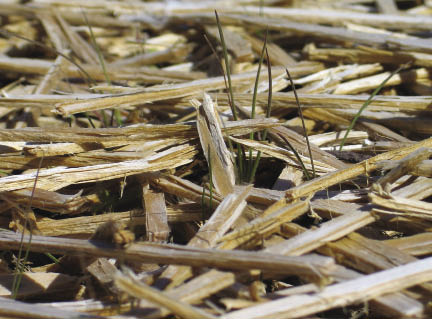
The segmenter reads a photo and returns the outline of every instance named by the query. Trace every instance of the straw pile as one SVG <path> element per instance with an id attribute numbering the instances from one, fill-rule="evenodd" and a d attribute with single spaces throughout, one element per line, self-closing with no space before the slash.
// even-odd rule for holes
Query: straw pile
<path id="1" fill-rule="evenodd" d="M 115 1 L 13 0 L 0 2 L 0 212 L 0 317 L 5 318 L 217 318 L 229 319 L 288 318 L 430 318 L 432 310 L 432 116 L 431 68 L 432 64 L 432 3 L 428 1 L 229 0 L 211 1 Z"/>

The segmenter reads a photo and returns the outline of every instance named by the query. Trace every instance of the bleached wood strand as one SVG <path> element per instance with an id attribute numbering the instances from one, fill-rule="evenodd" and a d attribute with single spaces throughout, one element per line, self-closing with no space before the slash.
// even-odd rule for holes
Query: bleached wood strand
<path id="1" fill-rule="evenodd" d="M 214 78 L 197 80 L 179 84 L 170 84 L 151 87 L 135 93 L 111 95 L 102 98 L 64 103 L 57 105 L 53 112 L 65 116 L 88 111 L 92 111 L 115 107 L 134 106 L 164 100 L 178 98 L 198 94 L 202 94 L 203 91 L 207 91 L 221 89 L 225 87 L 224 77 L 216 77 Z M 250 85 L 255 79 L 256 75 L 255 71 L 242 74 L 232 75 L 232 82 L 233 86 L 240 85 Z M 275 76 L 283 73 L 283 69 L 279 67 L 273 70 Z M 266 80 L 266 75 L 262 74 L 263 80 Z"/>
<path id="2" fill-rule="evenodd" d="M 330 62 L 329 61 L 341 63 L 341 62 L 350 63 L 377 63 L 375 62 L 390 64 L 394 64 L 398 65 L 402 63 L 412 62 L 414 66 L 431 67 L 432 65 L 432 55 L 419 52 L 394 51 L 377 49 L 368 47 L 361 47 L 357 49 L 335 48 L 327 49 L 329 48 L 316 48 L 313 46 L 307 46 L 305 50 L 310 60 Z"/>
<path id="3" fill-rule="evenodd" d="M 370 96 L 358 95 L 315 94 L 305 94 L 299 93 L 298 95 L 302 108 L 356 109 L 357 111 L 365 102 Z M 432 96 L 375 96 L 373 100 L 367 109 L 371 111 L 387 111 L 391 112 L 428 110 Z M 292 93 L 274 92 L 272 96 L 272 104 L 273 108 L 290 108 L 297 109 L 295 98 Z M 250 105 L 252 94 L 239 94 L 235 95 L 236 102 L 245 105 Z M 228 105 L 227 94 L 213 93 L 211 95 L 213 99 L 218 101 L 219 106 Z M 259 93 L 257 96 L 257 106 L 266 107 L 268 100 L 268 93 Z"/>
<path id="4" fill-rule="evenodd" d="M 259 28 L 273 30 L 284 32 L 292 32 L 301 35 L 305 35 L 324 40 L 333 41 L 355 43 L 380 47 L 386 47 L 390 45 L 396 46 L 402 50 L 417 51 L 428 53 L 432 53 L 432 41 L 429 39 L 422 39 L 418 38 L 414 39 L 400 38 L 392 35 L 380 34 L 373 34 L 365 32 L 354 31 L 340 27 L 334 27 L 310 24 L 309 23 L 291 22 L 281 19 L 257 17 L 240 14 L 227 14 L 219 16 L 222 24 L 226 24 L 241 25 L 246 27 Z M 175 19 L 181 21 L 198 21 L 201 23 L 205 22 L 214 24 L 214 14 L 198 13 L 192 14 L 177 15 Z"/>
<path id="5" fill-rule="evenodd" d="M 266 318 L 276 318 L 281 319 L 298 318 L 319 312 L 337 307 L 341 307 L 366 301 L 378 296 L 397 291 L 425 282 L 432 280 L 432 256 L 412 263 L 376 273 L 326 287 L 321 292 L 311 295 L 300 295 L 284 298 L 230 313 L 221 317 L 224 319 L 242 319 L 247 318 L 251 319 Z"/>
<path id="6" fill-rule="evenodd" d="M 286 192 L 286 196 L 291 199 L 295 199 L 315 192 L 322 189 L 325 189 L 340 182 L 348 180 L 360 175 L 373 171 L 378 168 L 378 164 L 380 161 L 393 159 L 398 160 L 422 147 L 432 147 L 432 138 L 430 138 L 419 142 L 411 146 L 406 147 L 384 153 L 371 158 L 349 167 L 349 168 L 337 170 L 315 179 L 304 183 L 291 189 Z"/>
<path id="7" fill-rule="evenodd" d="M 88 314 L 73 311 L 39 304 L 39 305 L 25 303 L 20 301 L 13 300 L 0 297 L 0 314 L 4 318 L 9 318 L 48 319 L 56 318 L 61 319 L 99 319 L 104 317 Z"/>
<path id="8" fill-rule="evenodd" d="M 130 126 L 122 128 L 103 128 L 99 129 L 85 128 L 47 128 L 31 127 L 20 129 L 0 129 L 0 141 L 15 141 L 38 142 L 74 142 L 78 143 L 113 142 L 128 144 L 132 141 L 146 141 L 170 138 L 194 138 L 198 137 L 196 126 L 192 123 L 183 123 L 181 124 L 168 124 L 164 125 L 142 124 Z M 229 135 L 243 135 L 248 133 L 279 126 L 280 125 L 275 119 L 249 119 L 251 120 L 232 121 L 224 122 L 225 126 L 222 131 Z"/>
<path id="9" fill-rule="evenodd" d="M 379 74 L 358 79 L 346 82 L 341 84 L 337 86 L 333 92 L 335 94 L 352 94 L 364 92 L 368 91 L 377 87 L 388 77 L 391 75 L 391 72 L 385 72 L 380 74 Z M 399 84 L 404 83 L 416 82 L 420 80 L 429 78 L 429 71 L 424 68 L 419 69 L 401 72 L 401 73 L 392 75 L 390 79 L 385 83 L 384 87 L 399 85 Z"/>
<path id="10" fill-rule="evenodd" d="M 56 238 L 33 235 L 29 250 L 36 252 L 50 252 L 54 254 L 67 254 L 84 256 L 117 258 L 127 261 L 135 261 L 145 263 L 154 263 L 184 265 L 196 267 L 213 267 L 231 269 L 240 269 L 244 270 L 257 269 L 266 270 L 278 273 L 305 276 L 325 276 L 333 271 L 335 266 L 333 258 L 316 255 L 309 255 L 297 257 L 283 256 L 258 252 L 240 251 L 228 251 L 212 249 L 196 248 L 171 244 L 141 243 L 130 244 L 126 249 L 118 248 L 109 243 L 66 238 Z M 0 249 L 19 249 L 21 241 L 21 234 L 3 230 L 0 234 Z M 28 243 L 30 236 L 24 235 L 24 243 Z"/>
<path id="11" fill-rule="evenodd" d="M 278 229 L 282 223 L 289 222 L 305 213 L 309 210 L 309 203 L 301 200 L 300 202 L 285 206 L 268 215 L 256 218 L 247 224 L 234 230 L 221 238 L 220 239 L 221 244 L 217 248 L 224 249 L 233 249 L 257 237 L 263 236 L 267 236 Z"/>
<path id="12" fill-rule="evenodd" d="M 226 196 L 211 216 L 188 243 L 188 247 L 209 248 L 215 247 L 217 242 L 239 218 L 246 206 L 246 199 L 251 190 L 252 185 L 249 185 L 241 190 L 239 193 L 233 193 Z M 159 282 L 170 282 L 171 287 L 176 286 L 191 276 L 192 276 L 192 269 L 189 267 L 182 267 L 170 265 L 163 273 L 160 277 Z"/>
<path id="13" fill-rule="evenodd" d="M 222 133 L 222 124 L 214 104 L 210 96 L 204 93 L 203 102 L 197 109 L 197 127 L 202 149 L 208 164 L 211 168 L 212 180 L 218 193 L 225 196 L 233 192 L 233 188 L 235 184 L 235 174 L 233 160 L 224 140 Z"/>
<path id="14" fill-rule="evenodd" d="M 267 252 L 297 256 L 307 253 L 331 241 L 336 240 L 364 226 L 374 222 L 376 220 L 370 212 L 354 211 L 356 212 L 349 212 L 339 217 L 333 219 L 320 225 L 320 227 L 316 229 L 311 229 L 278 244 L 269 247 L 264 250 Z"/>
<path id="15" fill-rule="evenodd" d="M 37 187 L 46 190 L 54 191 L 72 184 L 100 181 L 126 177 L 131 175 L 181 166 L 191 162 L 195 153 L 195 147 L 182 145 L 184 146 L 174 147 L 150 157 L 140 160 L 127 161 L 118 163 L 95 165 L 77 168 L 73 168 L 57 167 L 40 171 L 38 176 Z M 0 178 L 0 191 L 9 191 L 33 187 L 37 173 L 29 173 L 31 174 L 14 175 Z"/>
<path id="16" fill-rule="evenodd" d="M 69 102 L 76 99 L 81 100 L 106 97 L 110 95 L 94 94 L 75 94 L 59 96 L 60 95 L 37 95 L 20 95 L 0 98 L 0 106 L 8 108 L 36 107 L 46 109 L 51 109 L 54 105 Z M 324 108 L 359 109 L 369 96 L 355 95 L 314 94 L 306 94 L 298 93 L 299 98 L 303 108 Z M 368 110 L 377 111 L 393 111 L 395 112 L 409 110 L 428 110 L 431 96 L 375 96 L 373 102 L 368 106 Z M 283 108 L 297 108 L 293 93 L 274 92 L 272 96 L 272 103 L 274 107 Z M 218 101 L 219 106 L 228 106 L 227 94 L 223 93 L 210 93 L 211 98 Z M 235 93 L 236 103 L 240 103 L 244 105 L 249 105 L 253 94 Z M 257 105 L 266 107 L 268 99 L 268 93 L 258 93 L 257 98 Z M 181 103 L 189 104 L 190 96 L 181 99 Z M 199 99 L 203 96 L 198 94 L 194 96 Z"/>
<path id="17" fill-rule="evenodd" d="M 203 311 L 198 308 L 193 307 L 186 303 L 181 302 L 158 290 L 142 283 L 138 280 L 120 273 L 115 276 L 115 284 L 122 290 L 133 297 L 148 300 L 162 307 L 167 308 L 174 314 L 186 319 L 216 319 L 216 317 Z"/>

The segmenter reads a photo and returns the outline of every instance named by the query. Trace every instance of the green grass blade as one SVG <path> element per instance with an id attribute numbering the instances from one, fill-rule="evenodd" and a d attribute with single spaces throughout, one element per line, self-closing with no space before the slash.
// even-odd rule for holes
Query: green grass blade
<path id="1" fill-rule="evenodd" d="M 266 111 L 266 117 L 269 118 L 271 113 L 272 101 L 272 81 L 271 62 L 269 56 L 267 47 L 265 48 L 267 64 L 268 76 L 269 87 L 268 96 L 268 103 Z M 250 177 L 249 182 L 252 183 L 255 177 L 257 169 L 258 168 L 261 156 L 261 151 L 258 151 L 257 156 L 255 160 L 253 165 L 252 170 Z M 267 137 L 268 131 L 266 128 L 263 133 L 262 140 L 263 141 L 265 141 Z"/>
<path id="2" fill-rule="evenodd" d="M 256 114 L 256 103 L 260 76 L 262 65 L 264 59 L 265 51 L 267 46 L 268 28 L 266 31 L 263 47 L 260 56 L 257 73 L 255 80 L 253 93 L 252 102 L 251 119 L 254 119 Z M 253 176 L 252 176 L 254 164 L 252 153 L 252 148 L 249 148 L 248 172 L 248 176 L 247 178 L 250 183 L 252 179 L 253 181 Z M 254 140 L 254 132 L 250 133 L 250 140 Z"/>
<path id="3" fill-rule="evenodd" d="M 312 154 L 309 140 L 306 128 L 302 111 L 298 96 L 291 76 L 287 68 L 286 67 L 286 72 L 292 87 L 298 109 L 302 124 L 306 140 L 308 150 L 312 168 L 313 176 L 314 179 L 316 175 L 315 170 L 313 158 Z"/>
<path id="4" fill-rule="evenodd" d="M 236 109 L 235 107 L 234 96 L 232 88 L 231 78 L 227 48 L 225 41 L 221 23 L 220 22 L 218 14 L 216 10 L 215 11 L 216 21 L 217 23 L 220 39 L 222 45 L 225 64 L 225 69 L 228 82 L 228 87 L 230 96 L 231 104 L 231 108 L 233 115 L 234 120 L 237 121 L 238 119 Z"/>
<path id="5" fill-rule="evenodd" d="M 406 65 L 403 65 L 399 67 L 399 68 L 392 72 L 390 74 L 372 93 L 362 106 L 354 117 L 349 126 L 342 140 L 340 147 L 339 146 L 339 151 L 342 151 L 344 145 L 348 136 L 350 131 L 352 130 L 362 113 L 366 108 L 371 103 L 373 98 L 379 93 L 384 86 L 390 79 L 392 77 L 406 67 Z"/>
<path id="6" fill-rule="evenodd" d="M 283 136 L 283 135 L 279 134 L 278 135 L 288 146 L 294 154 L 298 161 L 300 165 L 301 166 L 307 180 L 311 180 L 311 177 L 302 160 L 298 153 L 288 140 Z"/>
<path id="7" fill-rule="evenodd" d="M 207 35 L 203 34 L 205 39 L 219 63 L 219 66 L 223 75 L 225 87 L 227 88 L 227 93 L 228 91 L 228 84 L 225 72 L 223 68 L 221 59 L 220 58 L 212 44 L 208 38 Z M 236 172 L 237 180 L 240 180 L 240 176 L 238 166 L 236 161 L 234 158 L 233 162 L 235 171 Z M 227 139 L 229 148 L 232 155 L 233 157 L 234 155 L 234 149 L 232 143 L 232 142 L 229 138 Z M 232 108 L 232 103 L 229 92 L 227 95 L 229 104 Z M 225 124 L 222 118 L 221 119 L 222 125 L 226 128 Z"/>
<path id="8" fill-rule="evenodd" d="M 30 230 L 28 245 L 25 254 L 23 263 L 19 262 L 21 261 L 22 251 L 24 247 L 24 234 L 27 227 L 28 220 L 27 216 L 24 223 L 23 231 L 21 235 L 21 240 L 17 260 L 17 267 L 16 272 L 13 279 L 12 288 L 12 299 L 16 299 L 21 283 L 24 270 L 24 266 L 27 262 L 31 244 L 32 238 L 32 230 Z M 31 208 L 33 200 L 37 182 L 44 157 L 42 156 L 39 162 L 39 165 L 37 170 L 33 186 L 29 203 L 27 208 L 28 210 Z"/>
<path id="9" fill-rule="evenodd" d="M 233 116 L 233 118 L 236 122 L 238 119 L 235 104 L 230 72 L 229 62 L 227 48 L 224 37 L 222 27 L 217 11 L 215 10 L 216 21 L 217 23 L 220 39 L 222 45 L 225 64 L 225 69 L 228 82 L 228 88 L 231 104 L 230 102 L 231 109 Z M 241 145 L 237 143 L 237 153 L 238 173 L 239 179 L 241 182 L 244 178 L 244 160 L 243 149 Z"/>

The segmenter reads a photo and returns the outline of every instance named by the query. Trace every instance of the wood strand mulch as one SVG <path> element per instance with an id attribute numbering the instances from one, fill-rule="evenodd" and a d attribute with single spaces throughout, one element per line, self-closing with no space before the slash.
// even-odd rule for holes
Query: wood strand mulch
<path id="1" fill-rule="evenodd" d="M 0 2 L 0 316 L 4 318 L 185 318 L 256 319 L 315 318 L 432 318 L 432 2 L 408 0 L 342 1 L 315 0 L 117 1 L 13 0 Z M 376 88 L 381 88 L 369 105 L 356 117 Z M 301 114 L 294 93 L 299 97 Z"/>

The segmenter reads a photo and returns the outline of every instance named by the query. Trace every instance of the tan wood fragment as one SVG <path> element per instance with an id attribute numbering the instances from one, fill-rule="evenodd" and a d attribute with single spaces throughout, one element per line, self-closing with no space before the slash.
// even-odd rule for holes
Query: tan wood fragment
<path id="1" fill-rule="evenodd" d="M 432 258 L 430 257 L 425 259 L 413 262 L 409 264 L 362 277 L 333 285 L 325 288 L 319 293 L 311 295 L 299 295 L 282 298 L 278 300 L 269 302 L 245 309 L 230 313 L 222 317 L 223 319 L 258 318 L 264 318 L 270 316 L 280 319 L 285 318 L 298 318 L 329 309 L 348 305 L 366 301 L 373 298 L 392 292 L 401 290 L 432 279 Z"/>
<path id="2" fill-rule="evenodd" d="M 115 277 L 115 284 L 123 291 L 137 298 L 145 299 L 157 304 L 162 307 L 167 308 L 173 313 L 183 318 L 200 319 L 202 318 L 207 319 L 214 319 L 216 317 L 201 310 L 179 301 L 171 297 L 156 289 L 146 285 L 135 279 L 130 276 L 128 276 L 118 273 Z"/>
<path id="3" fill-rule="evenodd" d="M 143 186 L 143 206 L 145 207 L 147 241 L 165 242 L 169 239 L 170 228 L 168 224 L 167 210 L 164 193 L 160 192 L 156 192 L 152 190 L 145 186 Z"/>
<path id="4" fill-rule="evenodd" d="M 93 241 L 47 237 L 33 235 L 31 244 L 30 251 L 44 252 L 49 251 L 54 254 L 71 254 L 84 256 L 116 258 L 147 263 L 155 263 L 180 264 L 197 267 L 212 267 L 234 269 L 261 269 L 288 274 L 309 275 L 325 275 L 333 270 L 334 262 L 332 258 L 315 255 L 309 255 L 297 257 L 292 257 L 244 251 L 229 251 L 164 244 L 133 243 L 123 249 L 108 243 L 100 241 Z M 19 249 L 21 235 L 5 231 L 0 233 L 0 248 L 5 249 Z M 25 234 L 24 243 L 28 242 L 29 238 Z"/>
<path id="5" fill-rule="evenodd" d="M 25 272 L 23 275 L 21 284 L 17 294 L 17 298 L 30 298 L 34 297 L 39 298 L 53 296 L 57 294 L 63 294 L 65 298 L 68 295 L 74 295 L 78 288 L 79 284 L 79 280 L 72 276 L 56 273 L 39 273 Z M 14 274 L 0 274 L 0 297 L 12 297 L 12 283 L 14 279 Z"/>
<path id="6" fill-rule="evenodd" d="M 156 171 L 184 165 L 190 162 L 194 154 L 194 147 L 188 146 L 181 146 L 172 148 L 155 156 L 140 160 L 122 162 L 113 164 L 106 164 L 83 167 L 84 168 L 70 168 L 58 167 L 41 171 L 38 176 L 37 186 L 42 189 L 54 191 L 71 184 L 114 179 L 150 171 Z M 35 173 L 0 178 L 1 187 L 0 187 L 1 192 L 33 187 L 35 177 Z"/>
<path id="7" fill-rule="evenodd" d="M 378 155 L 348 168 L 335 171 L 313 180 L 304 183 L 287 191 L 286 196 L 291 199 L 295 199 L 315 192 L 319 190 L 324 189 L 336 184 L 353 178 L 362 174 L 366 174 L 376 169 L 378 162 L 391 159 L 396 160 L 400 159 L 412 152 L 413 152 L 422 147 L 432 147 L 432 138 L 429 138 L 413 145 Z"/>
<path id="8" fill-rule="evenodd" d="M 320 227 L 316 229 L 311 229 L 289 239 L 284 241 L 279 244 L 271 246 L 265 249 L 264 251 L 282 254 L 296 256 L 313 251 L 315 249 L 327 243 L 343 237 L 344 236 L 368 224 L 373 223 L 375 219 L 370 212 L 354 211 L 356 212 L 349 212 L 339 217 L 333 219 L 320 225 Z"/>
<path id="9" fill-rule="evenodd" d="M 222 133 L 222 124 L 213 102 L 210 96 L 204 93 L 203 102 L 198 108 L 197 113 L 197 127 L 203 152 L 206 158 L 208 164 L 211 168 L 212 180 L 218 193 L 225 196 L 233 192 L 233 188 L 235 184 L 235 174 L 233 160 L 224 140 Z"/>
<path id="10" fill-rule="evenodd" d="M 278 227 L 283 223 L 291 221 L 303 214 L 309 209 L 308 203 L 304 201 L 302 201 L 283 207 L 270 214 L 263 213 L 263 216 L 255 219 L 249 223 L 241 227 L 236 229 L 219 239 L 220 243 L 218 246 L 219 249 L 233 249 L 241 245 L 250 241 L 260 241 L 265 236 L 277 231 Z"/>
<path id="11" fill-rule="evenodd" d="M 219 239 L 224 235 L 240 216 L 246 206 L 246 199 L 250 191 L 251 187 L 250 185 L 242 190 L 242 192 L 237 194 L 235 193 L 226 196 L 212 215 L 189 242 L 187 247 L 197 247 L 206 248 L 215 247 Z M 160 281 L 165 282 L 165 286 L 169 281 L 169 286 L 173 287 L 181 283 L 192 275 L 190 267 L 184 267 L 172 266 L 167 268 L 161 276 Z"/>
<path id="12" fill-rule="evenodd" d="M 428 233 L 422 233 L 411 236 L 392 239 L 384 241 L 384 243 L 400 250 L 406 253 L 415 256 L 429 255 L 432 251 L 432 233 Z"/>
<path id="13" fill-rule="evenodd" d="M 146 221 L 145 216 L 143 211 L 138 210 L 136 211 L 131 211 L 110 213 L 106 213 L 99 215 L 77 217 L 57 220 L 45 217 L 37 220 L 37 226 L 43 236 L 59 236 L 77 238 L 89 238 L 100 225 L 110 220 L 118 222 L 125 226 L 132 224 L 134 226 L 145 225 Z M 178 222 L 199 221 L 203 219 L 201 206 L 196 204 L 182 204 L 167 208 L 167 216 L 168 222 L 174 223 Z"/>
<path id="14" fill-rule="evenodd" d="M 183 84 L 163 85 L 142 90 L 142 92 L 109 96 L 99 99 L 65 103 L 56 106 L 55 113 L 65 116 L 82 112 L 98 110 L 112 107 L 130 106 L 138 105 L 168 99 L 172 99 L 196 94 L 202 91 L 220 89 L 226 86 L 222 77 L 215 78 L 192 81 Z M 234 85 L 250 83 L 255 79 L 255 73 L 245 73 L 247 74 L 233 75 L 232 80 Z M 282 70 L 275 70 L 276 75 L 282 73 Z"/>
<path id="15" fill-rule="evenodd" d="M 36 305 L 10 299 L 4 298 L 0 298 L 0 314 L 5 318 L 26 318 L 30 319 L 35 317 L 43 319 L 57 318 L 62 319 L 74 319 L 82 317 L 86 319 L 95 319 L 100 317 L 93 315 L 88 315 L 78 312 L 69 310 L 61 309 L 54 307 L 41 304 Z"/>

